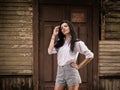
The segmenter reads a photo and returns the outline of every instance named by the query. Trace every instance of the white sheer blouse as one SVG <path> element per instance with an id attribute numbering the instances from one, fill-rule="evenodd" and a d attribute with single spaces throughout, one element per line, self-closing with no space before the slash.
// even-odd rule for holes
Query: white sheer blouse
<path id="1" fill-rule="evenodd" d="M 78 57 L 79 52 L 80 54 L 84 54 L 85 56 L 85 58 L 93 58 L 94 56 L 94 55 L 88 48 L 83 41 L 77 41 L 75 44 L 74 50 L 73 53 L 70 49 L 70 45 L 69 41 L 65 41 L 64 45 L 57 50 L 55 48 L 51 51 L 48 50 L 48 53 L 51 54 L 56 54 L 57 52 L 57 55 L 58 65 L 61 66 L 68 64 L 72 62 L 76 62 Z"/>

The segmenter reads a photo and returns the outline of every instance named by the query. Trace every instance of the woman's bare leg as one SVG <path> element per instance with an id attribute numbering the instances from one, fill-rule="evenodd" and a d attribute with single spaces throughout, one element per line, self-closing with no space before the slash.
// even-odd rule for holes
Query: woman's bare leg
<path id="1" fill-rule="evenodd" d="M 78 90 L 79 88 L 79 84 L 72 86 L 68 86 L 68 90 Z"/>
<path id="2" fill-rule="evenodd" d="M 55 85 L 54 90 L 64 90 L 65 88 L 65 86 Z"/>

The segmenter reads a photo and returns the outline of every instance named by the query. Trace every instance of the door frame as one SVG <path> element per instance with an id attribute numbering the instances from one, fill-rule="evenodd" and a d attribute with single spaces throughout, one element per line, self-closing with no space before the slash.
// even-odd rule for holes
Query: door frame
<path id="1" fill-rule="evenodd" d="M 40 54 L 39 49 L 40 49 L 39 47 L 40 43 L 39 39 L 40 41 L 39 34 L 39 24 L 40 26 L 39 17 L 39 0 L 32 0 L 33 12 L 33 90 L 40 90 L 40 86 L 41 84 L 39 76 L 40 77 L 39 73 L 40 73 L 39 63 L 40 65 L 39 54 Z M 93 34 L 93 40 L 92 45 L 93 43 L 94 60 L 92 63 L 93 63 L 93 70 L 92 74 L 93 72 L 92 76 L 93 75 L 92 77 L 93 81 L 92 79 L 93 83 L 91 84 L 92 86 L 92 90 L 98 90 L 99 85 L 98 81 L 99 83 L 98 67 L 98 49 L 99 33 L 99 5 L 98 5 L 94 3 L 92 4 L 94 5 L 91 5 L 93 11 L 92 18 L 92 27 L 94 32 L 92 32 Z"/>
<path id="2" fill-rule="evenodd" d="M 32 21 L 33 25 L 32 27 L 33 31 L 33 90 L 39 90 L 40 83 L 39 80 L 39 34 L 38 36 L 39 32 L 39 1 L 37 0 L 32 0 L 33 12 L 33 21 L 32 19 L 33 23 Z"/>

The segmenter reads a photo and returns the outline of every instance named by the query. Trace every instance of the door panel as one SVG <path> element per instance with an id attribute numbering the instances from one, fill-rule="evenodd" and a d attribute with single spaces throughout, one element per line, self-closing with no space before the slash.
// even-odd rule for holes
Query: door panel
<path id="1" fill-rule="evenodd" d="M 40 8 L 40 43 L 40 50 L 39 48 L 40 56 L 40 65 L 39 63 L 40 71 L 40 86 L 41 90 L 53 90 L 56 77 L 57 65 L 57 59 L 56 55 L 48 55 L 47 50 L 51 37 L 54 26 L 58 25 L 59 21 L 66 19 L 68 19 L 73 22 L 76 31 L 77 37 L 84 41 L 91 50 L 92 48 L 92 42 L 89 41 L 92 40 L 91 33 L 92 35 L 91 23 L 91 17 L 90 8 L 86 8 L 76 7 L 65 6 L 41 5 Z M 90 84 L 92 81 L 92 64 L 90 64 L 83 68 L 84 69 L 79 70 L 82 80 L 82 84 L 80 86 L 80 90 L 91 90 L 90 88 Z M 84 58 L 84 56 L 83 55 L 79 55 L 78 62 L 79 64 Z"/>

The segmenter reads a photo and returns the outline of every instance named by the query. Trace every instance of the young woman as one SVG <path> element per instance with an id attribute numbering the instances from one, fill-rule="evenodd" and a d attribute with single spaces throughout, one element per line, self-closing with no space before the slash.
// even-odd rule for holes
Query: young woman
<path id="1" fill-rule="evenodd" d="M 77 40 L 75 34 L 72 23 L 66 20 L 65 20 L 61 22 L 60 25 L 55 27 L 52 35 L 50 43 L 48 49 L 48 53 L 51 54 L 55 54 L 57 53 L 58 66 L 56 80 L 55 86 L 54 90 L 64 90 L 66 84 L 68 86 L 68 90 L 78 90 L 79 86 L 79 85 L 81 82 L 81 78 L 79 74 L 78 69 L 80 69 L 87 64 L 92 60 L 94 55 L 93 54 L 87 47 L 84 43 L 83 41 Z M 79 64 L 77 65 L 76 63 L 79 52 L 80 53 L 85 55 L 85 59 Z"/>

